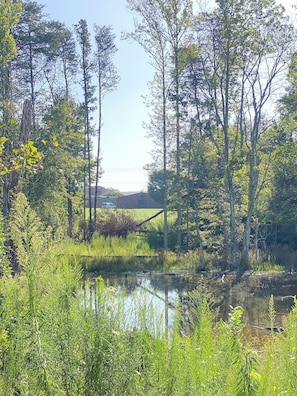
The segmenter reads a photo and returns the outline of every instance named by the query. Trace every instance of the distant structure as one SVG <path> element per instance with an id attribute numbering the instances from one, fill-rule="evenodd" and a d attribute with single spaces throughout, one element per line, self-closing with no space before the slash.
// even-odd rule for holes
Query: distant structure
<path id="1" fill-rule="evenodd" d="M 118 198 L 111 195 L 109 190 L 101 186 L 97 186 L 97 199 L 96 206 L 97 208 L 101 208 L 104 203 L 108 201 L 116 205 L 116 199 Z M 91 207 L 94 208 L 95 204 L 95 186 L 91 186 Z M 85 196 L 86 203 L 86 207 L 89 207 L 89 198 L 88 200 L 89 194 L 89 190 L 90 189 L 86 188 L 86 198 Z"/>
<path id="2" fill-rule="evenodd" d="M 162 204 L 158 203 L 158 202 L 151 198 L 147 192 L 132 192 L 122 193 L 123 195 L 118 197 L 110 195 L 110 191 L 104 187 L 98 186 L 97 195 L 97 208 L 101 208 L 106 202 L 113 203 L 117 208 L 126 209 L 149 208 L 162 208 Z M 95 188 L 93 185 L 91 188 L 91 204 L 94 208 L 95 194 Z M 88 188 L 86 192 L 86 196 L 87 198 L 89 193 Z M 86 203 L 87 207 L 89 203 L 86 197 Z"/>
<path id="3" fill-rule="evenodd" d="M 148 193 L 144 192 L 135 192 L 137 193 L 132 193 L 118 197 L 116 201 L 117 203 L 117 207 L 120 208 L 126 209 L 147 208 L 162 208 L 162 204 L 159 203 L 151 198 Z"/>

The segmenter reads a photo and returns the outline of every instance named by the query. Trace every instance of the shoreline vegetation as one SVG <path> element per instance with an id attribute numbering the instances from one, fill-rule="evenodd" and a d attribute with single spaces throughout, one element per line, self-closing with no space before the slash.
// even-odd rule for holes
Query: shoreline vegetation
<path id="1" fill-rule="evenodd" d="M 83 272 L 79 263 L 75 263 L 64 255 L 52 255 L 50 249 L 41 260 L 30 254 L 30 264 L 14 277 L 5 276 L 0 279 L 1 294 L 0 351 L 1 362 L 0 373 L 0 394 L 6 396 L 18 394 L 63 395 L 178 395 L 295 395 L 297 391 L 294 365 L 297 337 L 297 309 L 293 306 L 283 332 L 275 332 L 273 297 L 269 304 L 270 330 L 266 332 L 264 341 L 256 347 L 248 344 L 245 338 L 242 320 L 243 311 L 241 307 L 230 307 L 228 320 L 217 320 L 217 312 L 212 307 L 212 296 L 202 282 L 189 295 L 189 329 L 185 335 L 180 326 L 180 312 L 177 306 L 172 332 L 169 338 L 160 323 L 156 325 L 154 313 L 151 304 L 140 308 L 138 325 L 128 329 L 124 326 L 127 316 L 123 302 L 125 292 L 106 285 L 101 277 L 97 277 L 95 290 L 90 281 L 85 281 L 84 288 L 88 293 L 81 293 Z"/>
<path id="2" fill-rule="evenodd" d="M 133 254 L 142 257 L 149 256 L 152 251 L 146 242 L 129 235 L 125 238 L 103 238 L 95 235 L 91 242 L 78 244 L 63 238 L 53 238 L 53 233 L 46 229 L 21 193 L 16 200 L 10 226 L 10 233 L 20 269 L 12 277 L 8 265 L 0 280 L 0 396 L 31 395 L 75 396 L 86 395 L 166 395 L 170 396 L 257 395 L 297 395 L 297 387 L 295 366 L 297 338 L 297 319 L 296 298 L 292 302 L 293 306 L 282 331 L 276 331 L 275 313 L 273 295 L 268 303 L 269 322 L 264 338 L 257 344 L 248 342 L 242 318 L 244 313 L 241 306 L 230 307 L 229 314 L 226 320 L 219 319 L 217 309 L 213 305 L 213 297 L 202 280 L 188 295 L 187 329 L 183 324 L 181 308 L 177 305 L 170 333 L 164 326 L 163 315 L 156 312 L 148 300 L 141 301 L 132 293 L 133 309 L 128 313 L 124 305 L 125 289 L 119 290 L 105 283 L 102 277 L 96 276 L 96 288 L 92 280 L 84 279 L 84 271 L 92 269 L 82 262 L 81 257 L 103 257 L 109 255 L 118 261 L 118 256 L 124 256 L 126 265 Z M 172 273 L 182 268 L 197 272 L 197 251 L 181 256 L 167 251 L 161 268 Z M 127 316 L 137 313 L 137 321 L 133 324 Z M 208 267 L 207 272 L 219 267 Z M 116 269 L 128 270 L 123 266 Z"/>

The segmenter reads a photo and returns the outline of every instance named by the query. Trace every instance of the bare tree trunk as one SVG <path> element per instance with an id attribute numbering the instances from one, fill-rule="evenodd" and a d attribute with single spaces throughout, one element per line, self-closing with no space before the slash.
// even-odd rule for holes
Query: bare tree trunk
<path id="1" fill-rule="evenodd" d="M 199 223 L 198 208 L 197 202 L 195 200 L 195 207 L 194 205 L 195 211 L 195 220 L 197 237 L 199 244 L 199 255 L 201 271 L 205 269 L 205 261 L 204 252 L 203 243 L 200 231 Z"/>
<path id="2" fill-rule="evenodd" d="M 68 193 L 67 202 L 68 220 L 68 228 L 67 232 L 69 237 L 72 238 L 73 234 L 73 207 L 72 200 L 70 194 L 70 190 L 68 187 L 67 195 Z M 69 181 L 68 179 L 68 183 L 69 185 Z"/>
<path id="3" fill-rule="evenodd" d="M 231 37 L 230 36 L 230 32 L 228 32 L 227 44 L 226 48 L 225 81 L 224 95 L 223 114 L 223 122 L 224 144 L 224 159 L 226 172 L 226 176 L 227 190 L 229 192 L 230 204 L 230 222 L 231 256 L 231 269 L 236 270 L 238 269 L 238 250 L 236 237 L 235 202 L 235 198 L 233 180 L 233 171 L 231 167 L 229 155 L 229 142 L 229 104 L 230 82 L 230 77 L 231 73 L 230 70 L 231 66 L 230 64 L 231 60 L 230 59 L 231 55 L 230 44 Z"/>
<path id="4" fill-rule="evenodd" d="M 180 251 L 182 242 L 181 230 L 182 222 L 182 212 L 181 199 L 182 201 L 181 194 L 182 196 L 181 187 L 181 175 L 180 152 L 180 130 L 181 132 L 180 123 L 180 105 L 179 100 L 180 102 L 179 95 L 180 95 L 179 90 L 180 90 L 179 83 L 180 85 L 179 78 L 179 70 L 178 61 L 179 63 L 178 54 L 178 48 L 175 48 L 175 66 L 174 64 L 175 72 L 175 106 L 176 128 L 175 132 L 176 134 L 176 178 L 177 200 L 177 250 Z"/>
<path id="5" fill-rule="evenodd" d="M 249 184 L 248 189 L 248 208 L 244 230 L 243 239 L 243 245 L 242 256 L 240 266 L 241 271 L 246 271 L 249 267 L 249 253 L 250 243 L 251 227 L 252 217 L 254 213 L 255 204 L 256 198 L 256 192 L 258 184 L 259 174 L 258 170 L 256 170 L 257 163 L 256 148 L 253 143 L 250 154 Z"/>
<path id="6" fill-rule="evenodd" d="M 99 105 L 98 112 L 99 110 L 98 121 L 98 135 L 97 139 L 98 139 L 97 144 L 97 148 L 96 169 L 95 184 L 94 203 L 94 223 L 96 226 L 97 216 L 97 208 L 99 180 L 100 162 L 101 139 L 102 119 L 102 101 L 101 82 L 99 78 Z"/>
<path id="7" fill-rule="evenodd" d="M 73 214 L 72 201 L 70 197 L 69 196 L 67 200 L 68 204 L 68 235 L 71 239 L 73 236 Z"/>
<path id="8" fill-rule="evenodd" d="M 166 104 L 167 104 L 166 92 L 165 69 L 165 60 L 163 55 L 162 58 L 162 109 L 163 143 L 163 168 L 164 198 L 163 207 L 164 211 L 163 215 L 164 223 L 164 242 L 163 244 L 164 250 L 168 250 L 168 212 L 167 208 L 168 204 L 168 194 L 167 171 L 167 127 L 166 118 L 167 108 Z"/>

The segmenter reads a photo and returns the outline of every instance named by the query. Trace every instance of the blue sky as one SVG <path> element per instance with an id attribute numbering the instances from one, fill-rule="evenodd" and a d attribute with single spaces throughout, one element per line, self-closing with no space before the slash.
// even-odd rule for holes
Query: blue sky
<path id="1" fill-rule="evenodd" d="M 146 137 L 147 133 L 141 125 L 148 120 L 148 110 L 143 102 L 142 96 L 147 94 L 147 82 L 152 80 L 154 72 L 148 63 L 148 57 L 141 47 L 136 43 L 120 39 L 121 31 L 133 31 L 133 15 L 126 10 L 126 0 L 50 0 L 46 1 L 38 0 L 38 2 L 45 5 L 44 11 L 52 18 L 64 23 L 70 27 L 75 24 L 81 19 L 87 19 L 89 30 L 93 34 L 93 27 L 95 23 L 100 26 L 105 25 L 111 25 L 116 36 L 116 43 L 118 50 L 114 58 L 114 62 L 121 79 L 117 90 L 105 97 L 103 113 L 104 121 L 102 136 L 102 149 L 101 154 L 104 173 L 99 185 L 106 187 L 112 187 L 124 192 L 129 191 L 145 191 L 147 187 L 147 172 L 142 168 L 148 163 L 153 162 L 150 155 L 153 145 L 151 139 Z"/>

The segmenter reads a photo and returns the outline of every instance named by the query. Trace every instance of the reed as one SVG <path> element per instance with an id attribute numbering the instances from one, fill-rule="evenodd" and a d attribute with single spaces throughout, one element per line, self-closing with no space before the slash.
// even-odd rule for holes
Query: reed
<path id="1" fill-rule="evenodd" d="M 80 256 L 106 257 L 115 256 L 132 256 L 143 255 L 141 256 L 150 255 L 154 255 L 155 253 L 149 246 L 148 242 L 144 239 L 139 237 L 133 233 L 128 234 L 126 238 L 114 236 L 112 237 L 104 237 L 95 232 L 90 243 L 83 242 L 81 243 L 75 243 L 71 240 L 66 238 L 60 243 L 57 253 L 66 255 L 79 257 Z"/>
<path id="2" fill-rule="evenodd" d="M 292 363 L 296 357 L 296 312 L 291 315 L 288 325 L 288 336 L 273 334 L 270 343 L 265 346 L 265 357 L 258 365 L 259 357 L 245 345 L 242 339 L 242 326 L 239 307 L 230 312 L 229 322 L 218 321 L 210 300 L 199 287 L 192 292 L 189 319 L 189 327 L 185 333 L 180 323 L 180 310 L 177 306 L 174 327 L 167 336 L 163 318 L 145 295 L 134 292 L 130 297 L 133 301 L 127 310 L 125 292 L 109 287 L 99 278 L 95 281 L 87 281 L 83 287 L 80 268 L 72 265 L 63 257 L 45 269 L 47 281 L 40 279 L 42 286 L 34 297 L 37 308 L 36 315 L 38 322 L 38 337 L 36 327 L 32 326 L 32 315 L 29 301 L 31 297 L 25 274 L 17 278 L 1 278 L 0 286 L 2 292 L 0 346 L 1 359 L 0 382 L 0 394 L 8 396 L 19 393 L 45 395 L 93 395 L 98 394 L 133 395 L 137 394 L 160 395 L 276 395 L 285 390 L 290 396 L 296 394 L 295 368 Z"/>
<path id="3" fill-rule="evenodd" d="M 184 313 L 177 304 L 174 325 L 168 329 L 163 315 L 147 296 L 138 290 L 127 296 L 125 291 L 106 285 L 101 277 L 83 282 L 81 268 L 73 256 L 71 261 L 66 255 L 52 254 L 58 251 L 55 244 L 50 242 L 46 232 L 24 198 L 20 195 L 11 224 L 12 234 L 22 271 L 18 276 L 12 277 L 6 273 L 0 279 L 1 300 L 0 305 L 0 396 L 31 395 L 73 396 L 116 395 L 180 396 L 281 395 L 295 396 L 297 392 L 296 368 L 297 354 L 297 314 L 296 303 L 289 316 L 285 333 L 271 332 L 261 354 L 252 350 L 243 338 L 242 307 L 231 307 L 228 321 L 218 320 L 217 312 L 213 307 L 211 295 L 202 282 L 190 293 L 186 324 L 183 323 Z M 269 312 L 272 324 L 274 323 L 273 302 L 271 297 Z M 125 303 L 130 299 L 129 309 Z"/>

